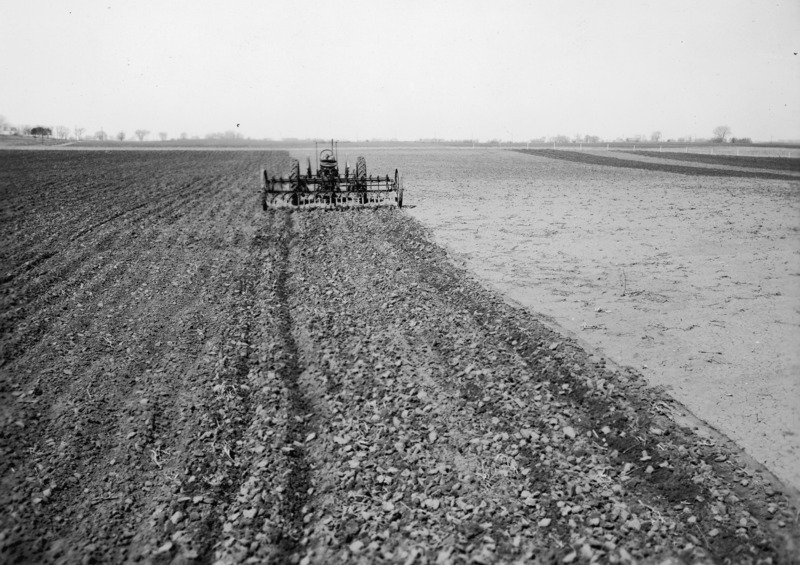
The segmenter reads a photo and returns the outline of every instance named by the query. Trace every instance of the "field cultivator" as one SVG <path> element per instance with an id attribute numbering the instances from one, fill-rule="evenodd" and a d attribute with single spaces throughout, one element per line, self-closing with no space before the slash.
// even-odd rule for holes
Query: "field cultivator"
<path id="1" fill-rule="evenodd" d="M 311 162 L 308 158 L 305 176 L 301 174 L 299 160 L 293 159 L 288 177 L 271 176 L 265 168 L 261 172 L 263 209 L 283 207 L 324 207 L 329 208 L 371 206 L 396 206 L 403 208 L 403 192 L 402 181 L 396 168 L 393 176 L 368 176 L 365 158 L 358 156 L 354 171 L 347 162 L 342 174 L 339 168 L 337 150 L 332 140 L 331 147 L 317 152 L 317 161 L 316 172 L 312 172 Z"/>

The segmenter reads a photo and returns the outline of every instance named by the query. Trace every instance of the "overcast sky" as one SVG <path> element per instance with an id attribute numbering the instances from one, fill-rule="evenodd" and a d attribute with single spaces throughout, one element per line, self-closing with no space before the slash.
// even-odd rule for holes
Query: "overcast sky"
<path id="1" fill-rule="evenodd" d="M 396 138 L 500 139 L 522 141 L 542 136 L 588 134 L 611 139 L 661 131 L 666 139 L 687 136 L 711 137 L 714 126 L 729 125 L 734 135 L 757 140 L 800 139 L 800 3 L 796 0 L 676 0 L 542 1 L 466 0 L 186 1 L 0 0 L 0 114 L 13 124 L 81 126 L 89 132 L 146 129 L 178 136 L 238 129 L 245 137 Z"/>

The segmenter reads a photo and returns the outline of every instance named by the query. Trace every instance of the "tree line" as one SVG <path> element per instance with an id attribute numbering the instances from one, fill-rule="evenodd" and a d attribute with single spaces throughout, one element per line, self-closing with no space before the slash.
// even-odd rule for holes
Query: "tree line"
<path id="1" fill-rule="evenodd" d="M 87 133 L 85 128 L 77 126 L 71 128 L 64 126 L 45 126 L 41 125 L 31 126 L 27 124 L 13 125 L 4 116 L 0 114 L 0 135 L 23 136 L 27 137 L 52 138 L 62 140 L 73 140 L 77 141 L 92 140 L 106 141 L 110 140 L 125 141 L 129 135 L 124 131 L 120 131 L 113 135 L 101 129 L 93 134 Z M 151 134 L 150 130 L 141 128 L 134 131 L 132 139 L 140 141 L 148 140 Z M 157 137 L 162 141 L 169 140 L 168 132 L 158 132 Z M 179 139 L 184 140 L 189 139 L 188 133 L 180 133 Z M 208 134 L 206 138 L 215 137 L 222 134 Z M 195 136 L 191 139 L 200 139 Z"/>
<path id="2" fill-rule="evenodd" d="M 661 131 L 654 131 L 650 135 L 640 134 L 612 139 L 604 139 L 599 136 L 577 134 L 570 136 L 560 134 L 552 136 L 529 139 L 530 143 L 550 143 L 561 144 L 580 143 L 619 142 L 639 143 L 663 141 L 685 143 L 709 141 L 717 143 L 753 143 L 749 137 L 733 138 L 731 128 L 725 124 L 714 128 L 710 139 L 704 139 L 693 136 L 687 136 L 664 140 Z M 93 134 L 87 134 L 85 128 L 75 126 L 71 129 L 65 126 L 48 127 L 39 125 L 33 127 L 26 125 L 13 126 L 0 114 L 0 135 L 30 136 L 34 137 L 81 141 L 88 140 L 106 141 L 110 140 L 125 141 L 129 137 L 124 130 L 112 135 L 101 129 Z M 243 139 L 243 134 L 233 130 L 209 133 L 203 137 L 210 140 L 234 140 Z M 150 140 L 151 131 L 143 128 L 134 131 L 132 139 L 140 141 Z M 189 139 L 198 140 L 200 136 L 190 136 L 182 131 L 177 139 L 184 141 Z M 157 137 L 162 142 L 170 139 L 167 132 L 158 132 Z M 492 140 L 491 142 L 501 143 L 501 140 Z"/>

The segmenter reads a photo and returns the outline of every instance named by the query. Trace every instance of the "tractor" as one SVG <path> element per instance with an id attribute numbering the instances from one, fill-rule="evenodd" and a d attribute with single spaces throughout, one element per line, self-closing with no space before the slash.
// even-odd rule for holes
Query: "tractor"
<path id="1" fill-rule="evenodd" d="M 366 160 L 361 156 L 357 157 L 355 170 L 351 171 L 346 162 L 343 174 L 339 168 L 337 145 L 332 140 L 330 148 L 315 151 L 317 158 L 316 172 L 312 171 L 310 158 L 307 162 L 306 175 L 301 175 L 299 161 L 293 158 L 288 177 L 271 176 L 265 168 L 261 170 L 262 192 L 262 208 L 266 210 L 271 208 L 286 207 L 311 208 L 315 207 L 340 208 L 386 206 L 397 206 L 401 208 L 403 204 L 403 192 L 402 181 L 396 168 L 392 179 L 390 176 L 367 176 Z"/>

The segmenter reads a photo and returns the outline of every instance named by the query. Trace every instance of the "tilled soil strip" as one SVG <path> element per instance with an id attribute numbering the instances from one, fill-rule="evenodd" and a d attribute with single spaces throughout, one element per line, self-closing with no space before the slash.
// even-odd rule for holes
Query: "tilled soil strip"
<path id="1" fill-rule="evenodd" d="M 549 149 L 520 149 L 515 151 L 525 154 L 593 165 L 599 165 L 624 168 L 660 171 L 693 176 L 738 177 L 745 178 L 799 181 L 800 177 L 791 175 L 764 171 L 754 171 L 712 168 L 646 161 L 601 155 L 587 152 Z"/>

